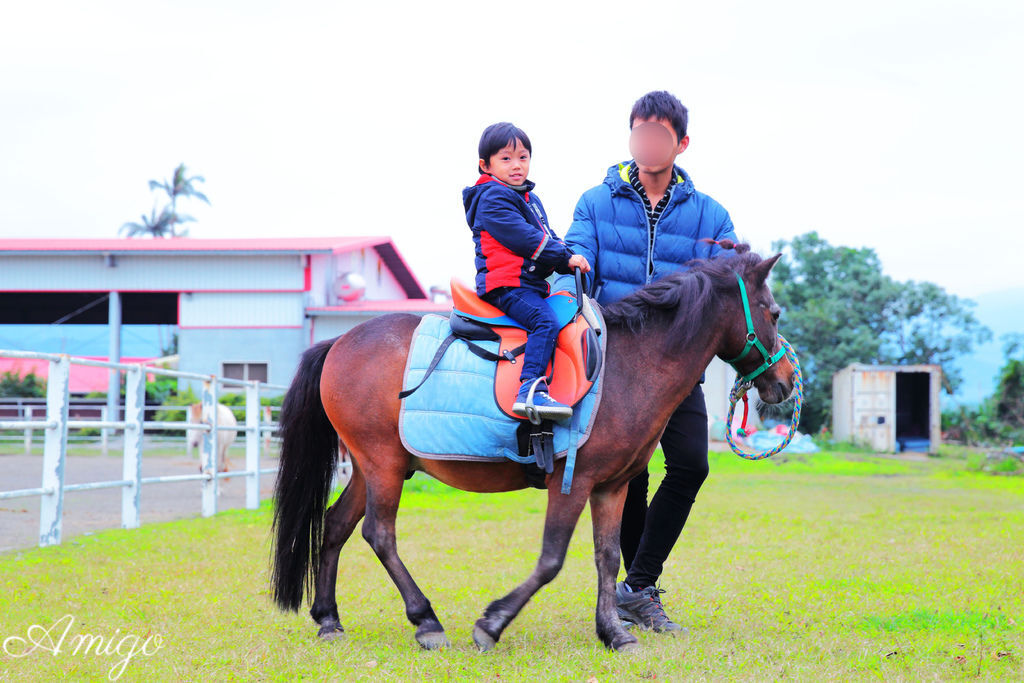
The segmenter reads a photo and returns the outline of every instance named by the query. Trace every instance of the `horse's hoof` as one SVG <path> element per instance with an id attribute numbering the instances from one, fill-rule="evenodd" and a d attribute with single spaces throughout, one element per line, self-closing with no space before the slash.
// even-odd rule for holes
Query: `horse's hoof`
<path id="1" fill-rule="evenodd" d="M 479 626 L 474 626 L 473 635 L 474 642 L 481 652 L 486 652 L 492 650 L 497 641 Z"/>
<path id="2" fill-rule="evenodd" d="M 345 636 L 345 632 L 341 624 L 335 623 L 322 626 L 318 631 L 318 637 L 324 641 L 332 641 L 340 639 Z"/>
<path id="3" fill-rule="evenodd" d="M 426 650 L 437 650 L 448 647 L 451 645 L 443 630 L 434 632 L 420 633 L 416 633 L 416 640 L 421 647 Z"/>
<path id="4" fill-rule="evenodd" d="M 635 637 L 630 636 L 629 639 L 623 639 L 620 641 L 613 643 L 612 648 L 615 652 L 626 654 L 630 654 L 638 652 L 640 649 L 639 643 Z"/>
<path id="5" fill-rule="evenodd" d="M 632 634 L 622 630 L 618 630 L 608 634 L 610 638 L 601 638 L 604 642 L 605 647 L 616 652 L 635 652 L 640 648 L 640 644 L 637 640 L 637 637 Z"/>

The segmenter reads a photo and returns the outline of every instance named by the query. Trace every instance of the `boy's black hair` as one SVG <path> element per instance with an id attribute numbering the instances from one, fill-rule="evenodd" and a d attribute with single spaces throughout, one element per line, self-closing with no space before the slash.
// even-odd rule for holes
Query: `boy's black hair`
<path id="1" fill-rule="evenodd" d="M 488 126 L 482 133 L 478 147 L 479 158 L 489 164 L 491 156 L 495 154 L 506 146 L 512 144 L 514 148 L 518 142 L 532 154 L 532 146 L 529 138 L 523 130 L 508 122 L 500 122 Z M 483 174 L 483 169 L 477 169 Z"/>
<path id="2" fill-rule="evenodd" d="M 666 120 L 670 122 L 677 135 L 677 144 L 687 135 L 688 115 L 688 109 L 673 95 L 666 91 L 653 91 L 644 95 L 634 103 L 629 121 L 631 129 L 636 118 L 647 119 L 653 118 Z"/>

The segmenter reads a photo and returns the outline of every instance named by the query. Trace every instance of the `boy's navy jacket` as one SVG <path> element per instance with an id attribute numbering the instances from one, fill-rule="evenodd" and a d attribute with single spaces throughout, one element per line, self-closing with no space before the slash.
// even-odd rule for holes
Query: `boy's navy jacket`
<path id="1" fill-rule="evenodd" d="M 524 185 L 526 191 L 521 193 L 488 174 L 482 174 L 475 185 L 464 189 L 463 196 L 467 222 L 472 230 L 476 254 L 476 292 L 481 296 L 499 287 L 526 287 L 547 295 L 550 289 L 546 279 L 554 272 L 569 272 L 568 261 L 573 253 L 559 237 L 549 228 L 545 211 L 538 197 L 530 191 L 535 185 L 528 180 Z"/>
<path id="2" fill-rule="evenodd" d="M 718 245 L 702 243 L 703 238 L 736 240 L 732 222 L 726 210 L 712 198 L 695 190 L 691 178 L 676 165 L 677 183 L 669 189 L 670 199 L 656 226 L 652 247 L 645 207 L 641 198 L 628 179 L 629 161 L 611 167 L 603 183 L 585 192 L 575 207 L 573 223 L 564 240 L 575 253 L 584 255 L 592 266 L 597 300 L 602 304 L 614 302 L 649 283 L 682 268 L 682 264 L 696 258 L 711 258 L 724 251 Z"/>

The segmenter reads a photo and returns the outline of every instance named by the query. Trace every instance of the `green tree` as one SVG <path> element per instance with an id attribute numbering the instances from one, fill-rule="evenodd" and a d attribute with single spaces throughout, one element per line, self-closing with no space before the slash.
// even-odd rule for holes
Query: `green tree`
<path id="1" fill-rule="evenodd" d="M 806 431 L 814 432 L 831 423 L 832 374 L 851 363 L 938 364 L 942 366 L 948 392 L 952 392 L 961 379 L 952 362 L 961 354 L 969 352 L 974 343 L 987 340 L 991 333 L 977 322 L 970 309 L 971 304 L 945 292 L 933 283 L 898 283 L 882 272 L 881 262 L 873 249 L 832 246 L 815 232 L 774 243 L 773 248 L 785 254 L 772 271 L 772 291 L 784 312 L 779 328 L 798 352 L 804 374 L 805 400 L 802 423 Z"/>
<path id="2" fill-rule="evenodd" d="M 170 180 L 157 181 L 149 180 L 150 190 L 163 190 L 168 197 L 169 203 L 158 214 L 155 205 L 150 217 L 142 216 L 142 221 L 125 223 L 120 230 L 129 237 L 144 235 L 155 237 L 180 237 L 187 236 L 188 228 L 178 228 L 182 224 L 196 220 L 191 216 L 178 213 L 178 199 L 193 198 L 211 204 L 205 194 L 197 189 L 196 183 L 206 182 L 202 176 L 188 176 L 184 162 L 176 167 Z"/>
<path id="3" fill-rule="evenodd" d="M 22 377 L 18 372 L 8 371 L 0 375 L 0 397 L 45 397 L 45 381 L 38 377 L 32 372 Z"/>
<path id="4" fill-rule="evenodd" d="M 890 362 L 910 364 L 937 364 L 942 366 L 944 387 L 949 394 L 954 393 L 963 380 L 955 362 L 957 358 L 970 352 L 975 343 L 983 343 L 991 339 L 991 331 L 978 322 L 972 313 L 974 302 L 962 300 L 930 282 L 908 282 L 901 285 L 899 296 L 889 311 L 887 342 L 883 350 Z"/>
<path id="5" fill-rule="evenodd" d="M 1000 371 L 997 386 L 992 399 L 994 416 L 1001 423 L 1005 437 L 1019 440 L 1024 439 L 1024 334 L 1010 334 L 1002 337 L 1006 362 Z"/>
<path id="6" fill-rule="evenodd" d="M 831 414 L 831 378 L 836 371 L 854 361 L 869 363 L 882 361 L 882 340 L 886 330 L 886 316 L 879 313 L 893 307 L 898 297 L 898 287 L 882 273 L 880 261 L 873 250 L 831 246 L 814 231 L 787 241 L 777 241 L 772 248 L 785 253 L 772 272 L 772 290 L 777 302 L 784 310 L 779 329 L 798 353 L 803 371 L 805 400 L 802 422 L 805 431 L 815 432 L 827 425 Z"/>
<path id="7" fill-rule="evenodd" d="M 1003 335 L 1005 363 L 1000 370 L 996 390 L 977 406 L 957 406 L 944 412 L 942 417 L 943 429 L 948 438 L 961 441 L 970 445 L 985 445 L 1024 441 L 1024 333 Z"/>

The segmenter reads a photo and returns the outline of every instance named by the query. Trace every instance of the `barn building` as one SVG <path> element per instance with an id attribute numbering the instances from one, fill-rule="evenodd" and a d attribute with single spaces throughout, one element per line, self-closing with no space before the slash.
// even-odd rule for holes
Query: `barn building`
<path id="1" fill-rule="evenodd" d="M 107 323 L 110 328 L 110 358 L 120 359 L 120 325 L 159 324 L 178 326 L 179 370 L 288 384 L 301 354 L 311 343 L 340 335 L 357 324 L 383 312 L 448 312 L 450 303 L 433 303 L 389 237 L 346 237 L 247 239 L 0 239 L 0 324 Z"/>

